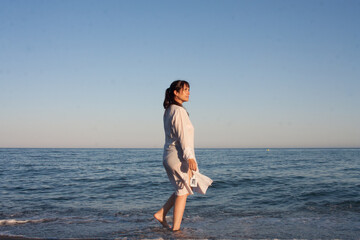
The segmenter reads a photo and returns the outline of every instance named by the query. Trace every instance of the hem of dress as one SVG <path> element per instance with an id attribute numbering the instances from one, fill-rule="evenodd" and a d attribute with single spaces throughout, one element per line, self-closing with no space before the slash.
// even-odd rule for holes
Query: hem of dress
<path id="1" fill-rule="evenodd" d="M 189 193 L 179 194 L 178 195 L 175 191 L 175 195 L 178 196 L 182 196 L 189 195 L 187 196 L 191 195 L 195 194 L 193 192 L 191 193 L 187 192 Z"/>

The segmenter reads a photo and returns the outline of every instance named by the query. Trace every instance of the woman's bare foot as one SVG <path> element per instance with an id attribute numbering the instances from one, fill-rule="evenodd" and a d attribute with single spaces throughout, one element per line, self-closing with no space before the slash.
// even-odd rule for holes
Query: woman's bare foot
<path id="1" fill-rule="evenodd" d="M 162 210 L 159 210 L 158 212 L 153 215 L 155 219 L 159 221 L 163 226 L 164 227 L 170 229 L 171 229 L 171 227 L 167 222 Z"/>

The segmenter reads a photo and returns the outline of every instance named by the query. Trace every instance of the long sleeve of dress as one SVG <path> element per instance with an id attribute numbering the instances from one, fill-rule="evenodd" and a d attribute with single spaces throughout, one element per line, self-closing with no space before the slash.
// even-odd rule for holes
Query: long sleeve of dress
<path id="1" fill-rule="evenodd" d="M 182 158 L 187 161 L 190 159 L 195 159 L 194 144 L 194 128 L 190 120 L 186 110 L 182 107 L 175 105 L 171 105 L 164 113 L 164 121 L 165 139 L 165 143 L 164 148 L 166 149 L 173 145 L 179 146 L 182 150 Z"/>
<path id="2" fill-rule="evenodd" d="M 177 140 L 179 144 L 183 151 L 183 158 L 187 161 L 190 159 L 195 159 L 194 146 L 194 129 L 192 124 L 189 118 L 188 114 L 184 108 L 180 107 L 181 108 L 177 108 L 175 112 L 172 120 L 172 124 L 175 135 L 178 139 Z"/>

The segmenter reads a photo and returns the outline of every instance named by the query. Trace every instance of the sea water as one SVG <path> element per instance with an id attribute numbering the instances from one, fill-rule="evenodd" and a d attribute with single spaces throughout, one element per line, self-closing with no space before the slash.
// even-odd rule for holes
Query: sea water
<path id="1" fill-rule="evenodd" d="M 189 196 L 180 232 L 173 233 L 162 227 L 152 216 L 162 206 L 173 191 L 162 165 L 162 149 L 0 149 L 0 239 L 9 236 L 20 236 L 28 238 L 53 239 L 75 238 L 88 239 L 256 239 L 360 239 L 360 149 L 269 149 L 196 149 L 197 160 L 201 172 L 214 180 L 206 195 L 197 195 Z M 167 218 L 171 225 L 172 211 Z"/>

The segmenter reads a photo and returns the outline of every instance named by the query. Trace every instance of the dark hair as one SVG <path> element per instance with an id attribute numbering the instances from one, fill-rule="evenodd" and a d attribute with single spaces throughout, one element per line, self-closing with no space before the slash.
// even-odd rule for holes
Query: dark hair
<path id="1" fill-rule="evenodd" d="M 165 97 L 163 105 L 166 110 L 171 104 L 175 104 L 181 106 L 174 98 L 175 97 L 174 92 L 175 91 L 180 92 L 181 89 L 185 87 L 184 86 L 190 87 L 189 83 L 187 81 L 183 80 L 177 80 L 173 82 L 172 82 L 169 88 L 166 89 L 165 93 Z"/>

